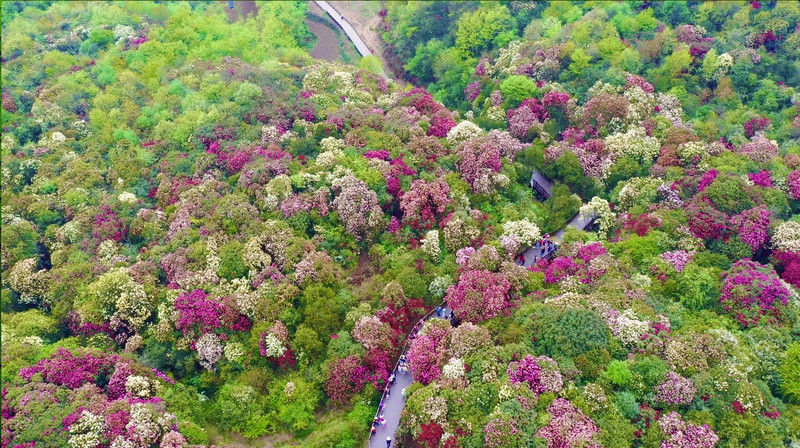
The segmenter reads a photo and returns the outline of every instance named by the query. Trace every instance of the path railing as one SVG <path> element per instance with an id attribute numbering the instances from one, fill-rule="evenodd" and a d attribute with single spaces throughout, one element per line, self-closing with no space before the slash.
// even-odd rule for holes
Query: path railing
<path id="1" fill-rule="evenodd" d="M 406 340 L 395 364 L 392 370 L 392 374 L 394 374 L 396 379 L 396 373 L 402 358 L 407 352 L 412 339 L 411 336 L 416 333 L 421 329 L 423 323 L 431 317 L 439 310 L 446 307 L 446 302 L 442 301 L 437 307 L 431 310 L 417 321 L 411 331 L 407 335 Z M 373 422 L 378 418 L 383 404 L 387 395 L 387 391 L 391 388 L 391 384 L 387 382 L 383 389 L 380 401 Z M 372 425 L 370 427 L 370 436 L 372 435 L 371 431 Z"/>

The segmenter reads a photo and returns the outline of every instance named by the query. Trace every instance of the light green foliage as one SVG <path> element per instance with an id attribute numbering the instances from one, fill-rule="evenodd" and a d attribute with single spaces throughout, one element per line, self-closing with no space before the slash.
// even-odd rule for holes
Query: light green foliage
<path id="1" fill-rule="evenodd" d="M 531 97 L 538 93 L 538 90 L 534 81 L 530 78 L 526 76 L 516 75 L 512 75 L 507 78 L 501 83 L 500 88 L 504 98 L 509 101 L 512 105 L 516 105 L 523 101 L 523 100 Z"/>
<path id="2" fill-rule="evenodd" d="M 455 35 L 455 46 L 466 56 L 477 56 L 483 51 L 493 47 L 503 46 L 513 39 L 514 35 L 512 27 L 513 20 L 506 6 L 487 2 L 475 11 L 465 14 L 460 18 Z"/>
<path id="3" fill-rule="evenodd" d="M 781 389 L 783 393 L 795 402 L 800 402 L 800 342 L 795 342 L 788 347 L 778 372 L 781 379 Z"/>

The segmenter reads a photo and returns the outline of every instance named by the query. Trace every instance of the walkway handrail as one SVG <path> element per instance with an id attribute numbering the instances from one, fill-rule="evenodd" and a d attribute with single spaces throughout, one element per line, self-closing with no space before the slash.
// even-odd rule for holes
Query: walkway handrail
<path id="1" fill-rule="evenodd" d="M 436 308 L 432 309 L 415 323 L 411 332 L 407 335 L 405 343 L 392 370 L 393 375 L 399 366 L 400 360 L 407 351 L 409 347 L 411 339 L 410 336 L 419 330 L 418 326 L 432 316 L 434 312 L 446 305 L 446 301 L 442 301 Z M 379 416 L 381 407 L 381 403 L 383 403 L 390 385 L 388 382 L 384 387 L 379 404 L 378 409 L 373 420 Z M 370 427 L 370 437 L 371 435 L 371 426 Z"/>

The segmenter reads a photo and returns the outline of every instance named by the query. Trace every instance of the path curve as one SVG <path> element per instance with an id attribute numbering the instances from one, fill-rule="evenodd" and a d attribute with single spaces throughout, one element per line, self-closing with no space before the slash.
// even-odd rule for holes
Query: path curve
<path id="1" fill-rule="evenodd" d="M 372 53 L 353 27 L 350 24 L 335 8 L 326 1 L 315 1 L 315 3 L 327 13 L 344 31 L 349 39 L 351 40 L 362 57 L 372 55 Z"/>
<path id="2" fill-rule="evenodd" d="M 387 448 L 387 438 L 391 439 L 391 446 L 396 446 L 395 437 L 405 402 L 405 398 L 402 391 L 412 384 L 414 380 L 410 371 L 404 374 L 398 373 L 399 359 L 392 372 L 395 376 L 395 382 L 385 389 L 381 399 L 376 417 L 383 414 L 384 424 L 378 426 L 374 434 L 370 432 L 369 443 L 369 448 Z M 525 250 L 520 264 L 527 267 L 535 263 L 538 259 L 548 257 L 556 251 L 563 238 L 564 229 L 561 229 L 547 241 L 535 245 Z M 553 183 L 535 168 L 531 177 L 531 188 L 537 190 L 546 200 L 550 196 Z M 578 213 L 567 223 L 566 227 L 573 227 L 584 231 L 597 217 Z M 433 317 L 437 310 L 435 308 L 422 318 L 418 322 L 410 333 L 401 352 L 401 356 L 407 353 L 411 340 L 410 336 L 419 331 L 425 321 Z M 444 306 L 445 314 L 452 313 L 448 306 Z"/>

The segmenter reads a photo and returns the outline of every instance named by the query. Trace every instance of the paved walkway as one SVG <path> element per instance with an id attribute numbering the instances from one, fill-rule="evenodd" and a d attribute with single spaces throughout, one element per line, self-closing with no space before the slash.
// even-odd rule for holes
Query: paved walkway
<path id="1" fill-rule="evenodd" d="M 395 376 L 395 381 L 388 390 L 388 396 L 386 393 L 382 396 L 380 409 L 376 417 L 383 413 L 384 419 L 384 424 L 378 426 L 375 434 L 371 435 L 369 441 L 369 448 L 386 448 L 387 437 L 391 437 L 391 446 L 396 447 L 394 436 L 399 426 L 401 414 L 405 404 L 405 398 L 402 391 L 411 385 L 414 380 L 410 370 L 403 374 L 398 372 L 398 362 L 392 372 Z M 435 309 L 419 320 L 409 335 L 410 336 L 418 332 L 422 327 L 422 323 L 427 320 L 433 318 L 438 318 Z M 406 342 L 401 355 L 407 355 L 411 339 L 407 338 Z M 453 312 L 447 306 L 443 308 L 443 315 L 449 315 Z"/>
<path id="2" fill-rule="evenodd" d="M 349 23 L 349 22 L 326 1 L 314 1 L 321 8 L 343 29 L 350 40 L 351 40 L 362 57 L 372 55 L 372 53 L 353 27 Z"/>

